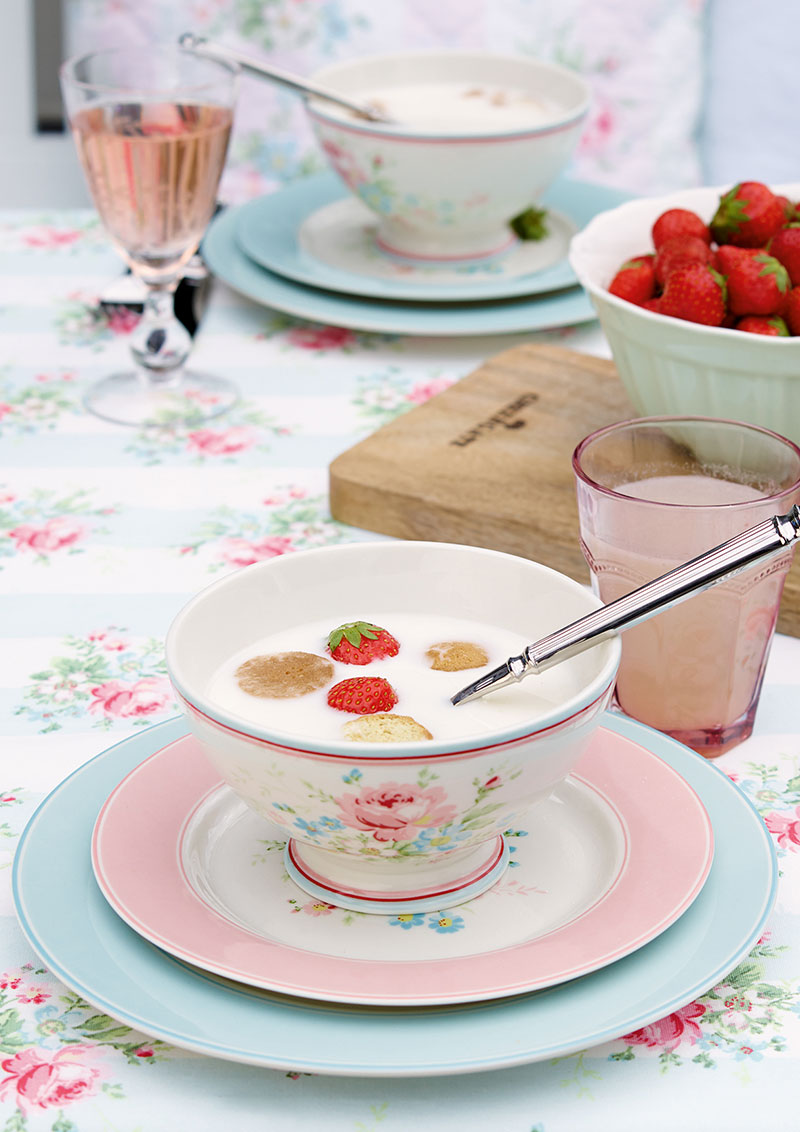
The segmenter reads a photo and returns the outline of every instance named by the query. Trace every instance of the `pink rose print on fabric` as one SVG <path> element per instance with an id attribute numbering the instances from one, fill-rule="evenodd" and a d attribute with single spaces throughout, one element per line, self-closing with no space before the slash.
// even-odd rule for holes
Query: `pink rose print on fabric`
<path id="1" fill-rule="evenodd" d="M 137 326 L 141 319 L 141 315 L 128 307 L 118 306 L 112 309 L 108 315 L 107 322 L 108 329 L 114 334 L 119 335 L 126 335 L 131 333 Z"/>
<path id="2" fill-rule="evenodd" d="M 795 817 L 784 816 L 774 812 L 765 815 L 764 820 L 769 831 L 776 838 L 778 845 L 782 848 L 796 852 L 800 849 L 800 805 L 795 810 Z"/>
<path id="3" fill-rule="evenodd" d="M 253 446 L 257 439 L 257 435 L 254 429 L 246 427 L 233 427 L 226 429 L 216 430 L 211 428 L 199 429 L 188 434 L 187 445 L 189 449 L 204 455 L 232 455 L 243 451 Z"/>
<path id="4" fill-rule="evenodd" d="M 118 718 L 126 718 L 148 716 L 165 709 L 171 701 L 171 694 L 168 682 L 160 677 L 146 677 L 134 682 L 126 682 L 119 680 L 110 680 L 91 689 L 92 700 L 88 710 L 92 712 L 101 711 L 108 716 Z"/>
<path id="5" fill-rule="evenodd" d="M 616 128 L 616 119 L 611 105 L 607 103 L 599 106 L 595 114 L 591 116 L 578 144 L 578 152 L 584 156 L 596 156 L 603 153 L 611 144 Z"/>
<path id="6" fill-rule="evenodd" d="M 233 566 L 242 567 L 252 564 L 293 551 L 293 547 L 290 539 L 283 536 L 268 536 L 257 540 L 249 540 L 242 538 L 227 538 L 222 547 L 222 556 L 226 562 Z"/>
<path id="7" fill-rule="evenodd" d="M 77 229 L 64 229 L 60 230 L 49 226 L 41 226 L 27 232 L 22 238 L 23 243 L 32 248 L 55 249 L 71 245 L 81 239 L 83 233 Z"/>
<path id="8" fill-rule="evenodd" d="M 300 348 L 311 350 L 320 350 L 341 348 L 354 343 L 357 339 L 353 331 L 346 328 L 330 326 L 298 326 L 290 329 L 287 334 L 287 339 L 291 344 Z"/>
<path id="9" fill-rule="evenodd" d="M 0 1083 L 0 1100 L 15 1102 L 21 1111 L 26 1114 L 54 1107 L 61 1107 L 86 1097 L 94 1096 L 104 1074 L 102 1070 L 86 1064 L 86 1055 L 92 1053 L 92 1046 L 77 1044 L 54 1051 L 43 1049 L 28 1049 L 3 1060 L 0 1064 L 6 1075 Z"/>
<path id="10" fill-rule="evenodd" d="M 381 842 L 414 840 L 422 829 L 438 826 L 453 819 L 456 814 L 455 806 L 443 804 L 446 796 L 441 787 L 420 788 L 412 784 L 402 784 L 387 782 L 378 787 L 364 790 L 357 795 L 347 793 L 335 799 L 342 811 L 341 820 L 352 828 L 372 833 L 374 839 Z"/>
<path id="11" fill-rule="evenodd" d="M 18 550 L 30 550 L 40 554 L 45 554 L 74 545 L 85 533 L 85 527 L 75 520 L 67 517 L 58 517 L 47 520 L 43 525 L 23 524 L 9 531 L 8 536 L 14 540 Z"/>
<path id="12" fill-rule="evenodd" d="M 701 1029 L 695 1019 L 699 1018 L 706 1012 L 706 1007 L 696 1002 L 691 1003 L 659 1020 L 624 1036 L 622 1040 L 629 1043 L 671 1051 L 678 1047 L 685 1038 L 692 1045 L 701 1035 Z"/>
<path id="13" fill-rule="evenodd" d="M 450 379 L 441 377 L 432 379 L 429 381 L 416 384 L 410 391 L 407 399 L 414 404 L 420 404 L 424 403 L 445 390 L 450 387 L 454 382 Z"/>

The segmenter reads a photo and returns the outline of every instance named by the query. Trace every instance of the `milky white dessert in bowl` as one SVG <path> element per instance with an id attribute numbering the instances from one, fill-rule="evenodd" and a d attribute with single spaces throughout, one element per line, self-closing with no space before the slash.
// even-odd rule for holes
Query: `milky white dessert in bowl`
<path id="1" fill-rule="evenodd" d="M 619 375 L 638 416 L 696 416 L 728 418 L 766 427 L 800 443 L 800 338 L 770 337 L 722 327 L 703 325 L 648 311 L 609 293 L 608 286 L 623 261 L 652 249 L 651 230 L 656 218 L 669 209 L 688 209 L 709 223 L 726 187 L 699 187 L 659 197 L 636 199 L 597 215 L 572 239 L 569 256 L 571 266 L 591 298 L 610 346 Z M 800 184 L 772 185 L 774 192 L 784 194 L 794 201 L 800 197 Z"/>
<path id="2" fill-rule="evenodd" d="M 167 666 L 193 733 L 226 783 L 252 808 L 272 824 L 264 836 L 288 840 L 285 859 L 291 878 L 315 897 L 340 906 L 381 913 L 440 909 L 473 897 L 499 879 L 509 858 L 502 834 L 551 793 L 575 765 L 610 698 L 620 655 L 619 641 L 612 639 L 537 676 L 456 708 L 449 701 L 455 692 L 543 635 L 597 608 L 599 599 L 571 579 L 531 561 L 483 549 L 447 544 L 397 541 L 332 547 L 280 556 L 229 575 L 197 594 L 176 617 L 167 636 Z M 395 635 L 397 654 L 359 665 L 334 659 L 327 647 L 328 633 L 337 625 L 366 619 Z M 344 680 L 380 679 L 390 686 L 397 701 L 375 715 L 329 707 L 328 698 Z M 259 658 L 289 657 L 279 675 L 289 686 L 259 688 Z M 393 742 L 373 738 L 400 716 Z M 454 656 L 459 664 L 487 660 L 482 667 L 448 669 Z"/>
<path id="3" fill-rule="evenodd" d="M 384 252 L 423 261 L 455 261 L 499 255 L 515 241 L 508 221 L 536 202 L 566 165 L 577 142 L 589 104 L 589 87 L 579 75 L 561 66 L 522 57 L 460 52 L 422 52 L 375 56 L 332 65 L 317 72 L 312 79 L 330 89 L 380 107 L 398 124 L 386 125 L 358 117 L 332 103 L 311 100 L 306 106 L 316 135 L 327 158 L 349 189 L 380 218 L 376 243 Z"/>

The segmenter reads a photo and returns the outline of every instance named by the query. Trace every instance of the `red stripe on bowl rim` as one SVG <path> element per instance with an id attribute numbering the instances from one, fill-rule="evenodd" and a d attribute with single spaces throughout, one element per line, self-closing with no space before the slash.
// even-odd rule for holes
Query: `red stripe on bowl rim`
<path id="1" fill-rule="evenodd" d="M 183 707 L 218 729 L 258 745 L 274 748 L 308 759 L 337 760 L 349 763 L 371 761 L 387 764 L 398 763 L 456 761 L 491 751 L 508 749 L 541 736 L 550 735 L 591 714 L 602 700 L 608 696 L 616 680 L 616 673 L 599 695 L 593 700 L 568 716 L 544 728 L 494 743 L 452 751 L 399 755 L 353 752 L 349 748 L 334 752 L 317 751 L 291 745 L 240 730 L 201 709 L 176 688 L 175 692 Z"/>

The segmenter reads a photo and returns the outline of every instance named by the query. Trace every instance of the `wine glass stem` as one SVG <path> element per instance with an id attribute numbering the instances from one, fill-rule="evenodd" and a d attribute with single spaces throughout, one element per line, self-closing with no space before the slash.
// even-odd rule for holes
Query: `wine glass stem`
<path id="1" fill-rule="evenodd" d="M 149 284 L 142 317 L 131 337 L 131 349 L 138 373 L 146 385 L 162 387 L 175 385 L 180 382 L 184 365 L 191 349 L 192 341 L 188 332 L 175 316 L 173 298 L 175 283 L 157 285 Z"/>

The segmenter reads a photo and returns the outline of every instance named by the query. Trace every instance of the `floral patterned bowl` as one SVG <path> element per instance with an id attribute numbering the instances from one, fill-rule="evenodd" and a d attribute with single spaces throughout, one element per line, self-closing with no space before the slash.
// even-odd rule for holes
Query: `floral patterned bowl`
<path id="1" fill-rule="evenodd" d="M 578 583 L 538 563 L 484 549 L 440 543 L 390 541 L 323 548 L 284 555 L 231 574 L 198 593 L 176 617 L 167 636 L 167 665 L 192 731 L 225 781 L 249 806 L 289 836 L 285 861 L 292 879 L 317 898 L 361 911 L 388 913 L 437 909 L 468 900 L 494 883 L 505 869 L 509 855 L 503 836 L 536 802 L 545 800 L 573 768 L 610 698 L 621 651 L 618 640 L 608 641 L 538 676 L 531 718 L 515 702 L 510 726 L 502 697 L 517 697 L 523 689 L 512 687 L 486 697 L 478 715 L 467 714 L 477 705 L 450 706 L 449 696 L 477 675 L 475 670 L 452 673 L 441 698 L 446 711 L 465 713 L 456 737 L 400 743 L 351 742 L 341 737 L 340 720 L 332 720 L 330 740 L 303 735 L 303 703 L 312 696 L 326 697 L 326 689 L 298 699 L 297 729 L 289 733 L 232 713 L 206 695 L 212 677 L 223 662 L 268 635 L 321 620 L 339 623 L 345 610 L 388 610 L 430 618 L 433 641 L 442 616 L 465 619 L 517 635 L 519 652 L 528 643 L 596 608 L 599 600 Z M 494 666 L 507 656 L 489 657 Z M 427 671 L 420 653 L 420 673 Z"/>
<path id="2" fill-rule="evenodd" d="M 589 102 L 589 88 L 579 75 L 559 65 L 521 57 L 459 52 L 422 52 L 363 58 L 326 67 L 312 77 L 322 85 L 351 96 L 395 85 L 459 83 L 479 89 L 481 84 L 524 90 L 556 107 L 546 121 L 525 128 L 456 130 L 445 134 L 359 120 L 326 103 L 311 101 L 307 108 L 316 136 L 330 163 L 350 190 L 379 217 L 376 241 L 383 251 L 412 259 L 450 261 L 487 258 L 505 251 L 515 240 L 508 221 L 536 202 L 567 163 L 579 137 Z"/>

